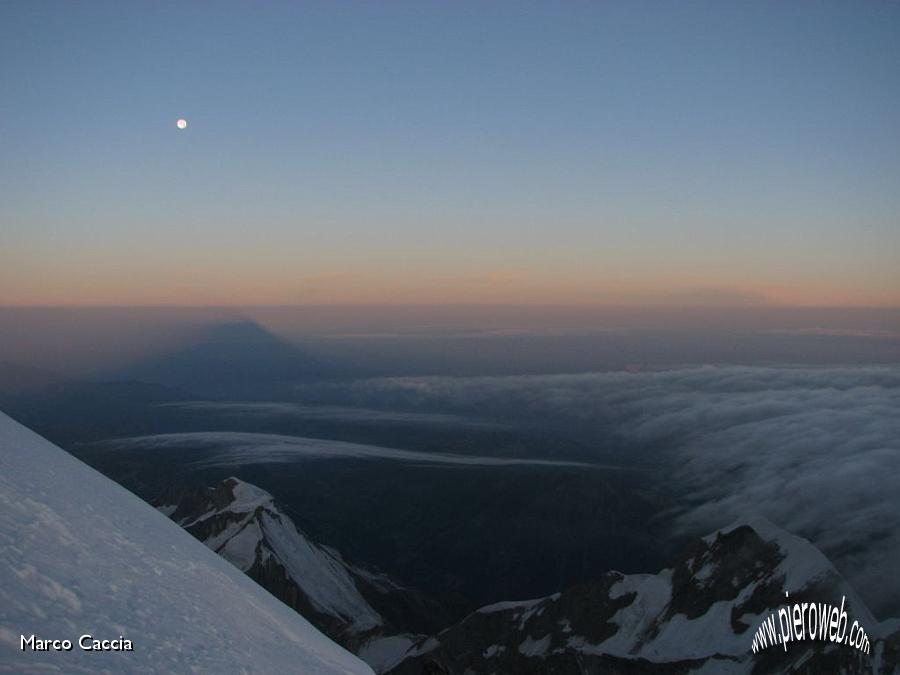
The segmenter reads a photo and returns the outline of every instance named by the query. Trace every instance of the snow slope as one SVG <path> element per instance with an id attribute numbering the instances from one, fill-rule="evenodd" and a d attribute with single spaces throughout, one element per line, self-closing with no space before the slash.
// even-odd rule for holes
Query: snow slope
<path id="1" fill-rule="evenodd" d="M 155 509 L 47 441 L 0 413 L 0 671 L 19 673 L 152 673 L 156 672 L 241 673 L 371 674 L 371 668 L 317 631 L 309 623 Z M 84 652 L 76 645 L 71 652 L 22 652 L 19 635 L 76 641 L 85 632 L 106 640 L 124 636 L 135 644 L 132 652 Z"/>

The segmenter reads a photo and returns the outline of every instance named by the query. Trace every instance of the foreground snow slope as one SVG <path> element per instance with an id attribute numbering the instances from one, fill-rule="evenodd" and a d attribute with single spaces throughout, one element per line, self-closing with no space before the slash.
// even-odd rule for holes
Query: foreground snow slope
<path id="1" fill-rule="evenodd" d="M 372 672 L 369 667 L 324 636 L 301 617 L 149 505 L 0 412 L 0 671 L 17 673 L 146 672 L 359 674 Z M 78 636 L 87 633 L 102 639 L 127 638 L 135 644 L 132 652 L 84 652 L 77 645 Z M 21 652 L 20 634 L 47 639 L 70 639 L 76 644 L 72 652 Z"/>

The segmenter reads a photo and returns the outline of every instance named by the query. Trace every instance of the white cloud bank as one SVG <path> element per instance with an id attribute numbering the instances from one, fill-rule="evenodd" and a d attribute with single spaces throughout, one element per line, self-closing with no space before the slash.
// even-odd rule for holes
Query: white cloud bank
<path id="1" fill-rule="evenodd" d="M 603 468 L 622 468 L 576 462 L 522 458 L 514 458 L 423 452 L 379 446 L 275 434 L 236 432 L 197 432 L 161 434 L 108 440 L 96 445 L 117 450 L 140 450 L 149 451 L 174 450 L 187 452 L 203 451 L 193 465 L 205 467 L 224 467 L 296 462 L 302 460 L 331 459 L 370 459 L 399 461 L 408 463 L 423 464 L 494 467 L 531 465 L 540 466 Z"/>
<path id="2" fill-rule="evenodd" d="M 699 367 L 640 373 L 596 373 L 579 375 L 463 378 L 395 378 L 364 381 L 353 386 L 356 398 L 475 411 L 524 420 L 540 417 L 595 423 L 638 448 L 652 444 L 665 447 L 660 461 L 670 468 L 667 479 L 683 498 L 678 523 L 686 529 L 704 531 L 719 527 L 738 516 L 758 511 L 787 529 L 807 537 L 826 552 L 877 613 L 900 611 L 900 414 L 900 367 Z"/>

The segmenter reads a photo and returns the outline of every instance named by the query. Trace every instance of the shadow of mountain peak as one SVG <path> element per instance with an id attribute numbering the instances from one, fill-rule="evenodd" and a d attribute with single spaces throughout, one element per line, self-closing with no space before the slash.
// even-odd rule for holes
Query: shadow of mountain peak
<path id="1" fill-rule="evenodd" d="M 289 348 L 294 349 L 291 345 L 253 320 L 245 319 L 243 320 L 236 320 L 211 325 L 204 328 L 200 335 L 204 341 L 214 344 L 247 343 L 279 344 Z"/>
<path id="2" fill-rule="evenodd" d="M 176 387 L 203 396 L 249 398 L 281 391 L 290 383 L 300 380 L 313 379 L 325 376 L 330 370 L 325 364 L 251 320 L 237 320 L 205 327 L 177 348 L 130 367 L 119 376 Z"/>

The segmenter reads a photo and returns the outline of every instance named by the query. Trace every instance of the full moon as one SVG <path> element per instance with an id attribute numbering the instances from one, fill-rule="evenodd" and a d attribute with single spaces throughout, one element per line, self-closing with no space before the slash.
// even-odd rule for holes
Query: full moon
<path id="1" fill-rule="evenodd" d="M 181 118 L 176 121 L 176 124 L 177 128 L 182 130 L 186 128 L 187 126 L 187 122 L 185 119 Z"/>

